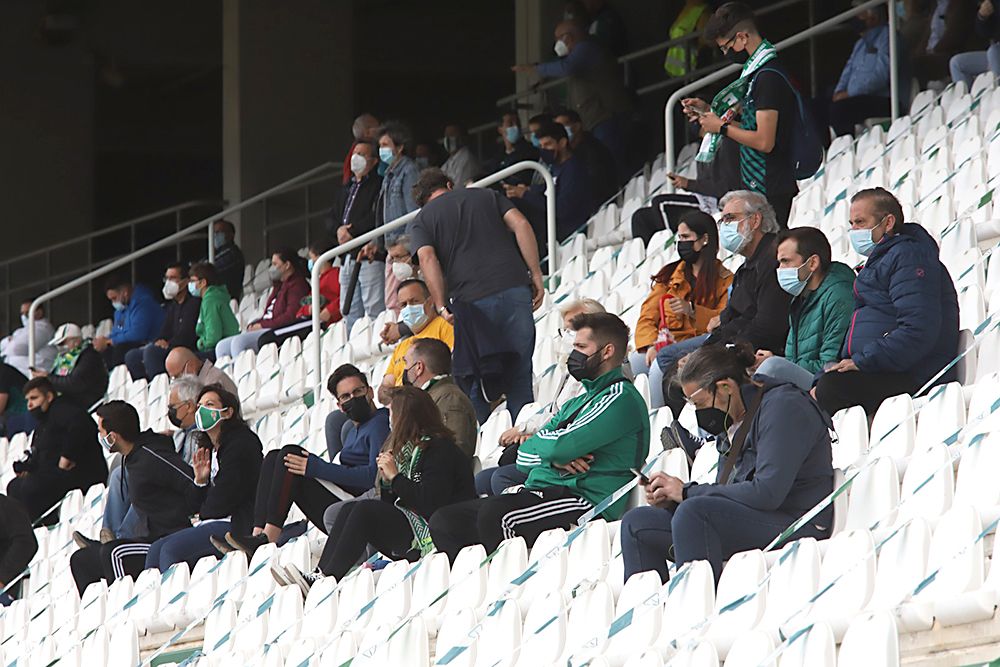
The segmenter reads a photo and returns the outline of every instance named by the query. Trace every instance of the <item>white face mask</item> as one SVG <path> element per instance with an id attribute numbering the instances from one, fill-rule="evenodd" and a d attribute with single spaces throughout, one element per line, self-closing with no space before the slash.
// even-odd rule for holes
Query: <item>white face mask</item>
<path id="1" fill-rule="evenodd" d="M 180 291 L 180 286 L 178 282 L 171 280 L 166 280 L 162 289 L 163 295 L 165 299 L 170 300 L 174 299 Z"/>
<path id="2" fill-rule="evenodd" d="M 359 154 L 356 153 L 351 156 L 350 165 L 351 172 L 358 176 L 363 172 L 367 166 L 367 159 Z"/>
<path id="3" fill-rule="evenodd" d="M 404 262 L 396 261 L 391 264 L 391 271 L 398 281 L 403 281 L 414 277 L 414 270 L 411 264 Z"/>
<path id="4" fill-rule="evenodd" d="M 563 40 L 558 40 L 554 46 L 554 51 L 557 56 L 561 58 L 567 56 L 569 52 L 569 48 Z"/>
<path id="5" fill-rule="evenodd" d="M 20 316 L 22 324 L 22 326 L 27 327 L 29 322 L 29 318 L 28 314 L 21 314 Z"/>

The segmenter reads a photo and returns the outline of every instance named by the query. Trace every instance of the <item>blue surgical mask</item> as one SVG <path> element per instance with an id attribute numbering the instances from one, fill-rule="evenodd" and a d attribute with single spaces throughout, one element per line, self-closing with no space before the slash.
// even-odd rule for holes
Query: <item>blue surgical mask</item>
<path id="1" fill-rule="evenodd" d="M 113 300 L 111 303 L 114 310 L 117 311 L 122 311 L 125 309 L 126 305 L 122 302 L 118 300 Z"/>
<path id="2" fill-rule="evenodd" d="M 803 292 L 812 273 L 804 280 L 799 279 L 799 271 L 806 263 L 797 267 L 777 268 L 777 281 L 782 289 L 793 296 L 798 296 Z"/>
<path id="3" fill-rule="evenodd" d="M 401 308 L 400 315 L 400 320 L 406 324 L 415 335 L 425 327 L 429 319 L 423 305 L 406 305 Z"/>
<path id="4" fill-rule="evenodd" d="M 310 273 L 313 269 L 315 264 L 314 260 L 310 258 L 307 262 L 307 268 Z"/>
<path id="5" fill-rule="evenodd" d="M 194 297 L 199 297 L 199 291 L 196 286 L 194 281 L 188 282 L 188 290 L 190 295 Z"/>
<path id="6" fill-rule="evenodd" d="M 218 249 L 225 245 L 226 241 L 225 234 L 220 232 L 213 232 L 213 245 L 215 249 Z"/>
<path id="7" fill-rule="evenodd" d="M 505 129 L 505 137 L 508 142 L 512 144 L 517 143 L 521 136 L 520 128 L 516 126 L 510 126 Z"/>
<path id="8" fill-rule="evenodd" d="M 719 227 L 720 237 L 720 242 L 723 248 L 732 253 L 737 253 L 744 248 L 750 238 L 744 236 L 739 230 L 739 221 L 725 223 L 721 223 Z"/>
<path id="9" fill-rule="evenodd" d="M 106 451 L 110 453 L 115 443 L 111 441 L 111 434 L 103 435 L 99 434 L 98 438 L 100 444 Z"/>
<path id="10" fill-rule="evenodd" d="M 871 255 L 877 244 L 872 237 L 874 229 L 876 229 L 884 223 L 884 218 L 879 224 L 870 229 L 853 229 L 849 230 L 849 239 L 854 250 L 860 255 L 867 257 Z"/>
<path id="11" fill-rule="evenodd" d="M 383 146 L 379 148 L 379 155 L 380 161 L 387 165 L 391 165 L 395 159 L 395 154 L 392 148 Z"/>
<path id="12" fill-rule="evenodd" d="M 533 147 L 538 148 L 540 147 L 540 141 L 535 133 L 531 132 L 528 136 Z"/>
<path id="13" fill-rule="evenodd" d="M 27 327 L 29 322 L 29 318 L 27 314 L 21 314 L 20 316 L 22 324 L 22 326 Z"/>
<path id="14" fill-rule="evenodd" d="M 564 129 L 566 133 L 567 137 L 568 140 L 572 141 L 574 135 L 572 130 L 570 126 L 567 125 L 563 125 Z"/>

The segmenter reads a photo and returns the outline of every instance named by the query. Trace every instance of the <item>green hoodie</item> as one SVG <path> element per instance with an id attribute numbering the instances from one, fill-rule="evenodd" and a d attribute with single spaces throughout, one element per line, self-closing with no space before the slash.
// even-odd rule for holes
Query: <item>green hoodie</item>
<path id="1" fill-rule="evenodd" d="M 517 457 L 517 468 L 528 475 L 525 487 L 536 489 L 555 486 L 569 487 L 579 496 L 596 505 L 633 478 L 630 468 L 640 468 L 648 455 L 650 426 L 647 406 L 631 382 L 614 382 L 624 376 L 618 367 L 593 380 L 583 380 L 585 393 L 570 400 L 535 434 L 520 445 Z M 552 464 L 562 464 L 587 455 L 594 456 L 587 473 L 572 474 L 556 468 Z M 624 513 L 628 499 L 625 495 L 602 513 L 607 520 L 616 520 Z"/>
<path id="2" fill-rule="evenodd" d="M 838 361 L 841 357 L 840 351 L 855 307 L 853 291 L 853 286 L 856 275 L 851 268 L 841 262 L 832 262 L 827 274 L 817 290 L 813 292 L 806 292 L 792 300 L 789 310 L 790 327 L 786 342 L 785 355 L 788 360 L 813 373 L 820 372 L 825 364 Z"/>
<path id="3" fill-rule="evenodd" d="M 197 347 L 199 351 L 206 352 L 214 350 L 215 346 L 221 339 L 241 333 L 239 324 L 230 307 L 230 298 L 227 289 L 224 285 L 210 285 L 202 296 L 199 317 L 195 330 L 197 337 Z"/>

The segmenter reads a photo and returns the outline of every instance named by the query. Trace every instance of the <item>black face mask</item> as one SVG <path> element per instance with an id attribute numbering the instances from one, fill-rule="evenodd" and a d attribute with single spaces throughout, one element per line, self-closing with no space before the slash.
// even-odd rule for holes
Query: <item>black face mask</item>
<path id="1" fill-rule="evenodd" d="M 688 264 L 696 262 L 700 255 L 701 250 L 695 250 L 694 245 L 695 241 L 677 241 L 677 248 L 680 258 Z"/>
<path id="2" fill-rule="evenodd" d="M 47 416 L 47 412 L 43 410 L 41 406 L 39 406 L 29 410 L 29 412 L 33 418 L 37 421 L 41 422 L 46 420 Z"/>
<path id="3" fill-rule="evenodd" d="M 168 420 L 174 427 L 179 429 L 183 427 L 182 421 L 178 415 L 178 411 L 176 406 L 168 406 L 168 412 L 167 416 Z"/>
<path id="4" fill-rule="evenodd" d="M 746 49 L 738 52 L 732 49 L 731 49 L 724 54 L 724 56 L 727 60 L 735 64 L 743 65 L 747 62 L 749 55 Z"/>
<path id="5" fill-rule="evenodd" d="M 353 422 L 362 423 L 368 420 L 372 415 L 374 411 L 369 401 L 367 396 L 360 396 L 349 399 L 341 405 L 341 409 Z"/>
<path id="6" fill-rule="evenodd" d="M 556 158 L 555 151 L 548 149 L 539 149 L 539 156 L 542 162 L 550 165 L 555 164 Z"/>
<path id="7" fill-rule="evenodd" d="M 404 367 L 402 378 L 401 382 L 403 386 L 413 386 L 413 383 L 409 376 L 408 371 L 411 370 Z"/>
<path id="8" fill-rule="evenodd" d="M 567 359 L 566 366 L 569 373 L 573 378 L 579 381 L 588 380 L 593 380 L 597 375 L 597 369 L 601 362 L 599 356 L 600 350 L 589 356 L 577 350 L 573 350 Z M 591 363 L 596 358 L 598 363 Z"/>
<path id="9" fill-rule="evenodd" d="M 727 428 L 727 422 L 731 424 L 731 419 L 728 414 L 728 408 L 731 401 L 730 396 L 726 412 L 713 406 L 696 410 L 696 418 L 698 426 L 705 432 L 715 436 L 719 436 L 725 432 Z"/>

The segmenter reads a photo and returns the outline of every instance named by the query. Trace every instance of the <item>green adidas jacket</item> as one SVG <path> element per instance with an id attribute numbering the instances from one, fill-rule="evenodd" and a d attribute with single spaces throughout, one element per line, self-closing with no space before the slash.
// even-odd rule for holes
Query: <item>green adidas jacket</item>
<path id="1" fill-rule="evenodd" d="M 197 337 L 197 347 L 199 351 L 205 352 L 214 350 L 216 344 L 223 338 L 235 335 L 240 333 L 240 328 L 237 320 L 230 307 L 230 298 L 227 289 L 224 285 L 210 285 L 202 296 L 199 318 L 195 330 Z"/>
<path id="2" fill-rule="evenodd" d="M 856 276 L 853 270 L 843 263 L 833 261 L 826 276 L 816 291 L 805 293 L 791 302 L 789 312 L 790 327 L 786 343 L 785 355 L 788 360 L 813 373 L 820 372 L 825 364 L 838 361 L 841 357 L 840 351 L 854 310 L 853 284 Z"/>
<path id="3" fill-rule="evenodd" d="M 647 407 L 641 396 L 629 381 L 614 382 L 624 377 L 620 368 L 608 372 L 594 380 L 583 380 L 585 393 L 568 401 L 538 432 L 520 445 L 517 458 L 518 469 L 528 473 L 526 488 L 540 488 L 556 486 L 569 487 L 577 494 L 595 505 L 633 478 L 629 468 L 640 468 L 648 455 L 650 426 Z M 589 454 L 595 457 L 588 472 L 579 474 L 568 473 L 552 466 L 565 463 Z M 627 495 L 607 508 L 602 515 L 609 520 L 616 520 L 624 513 L 627 502 Z"/>

